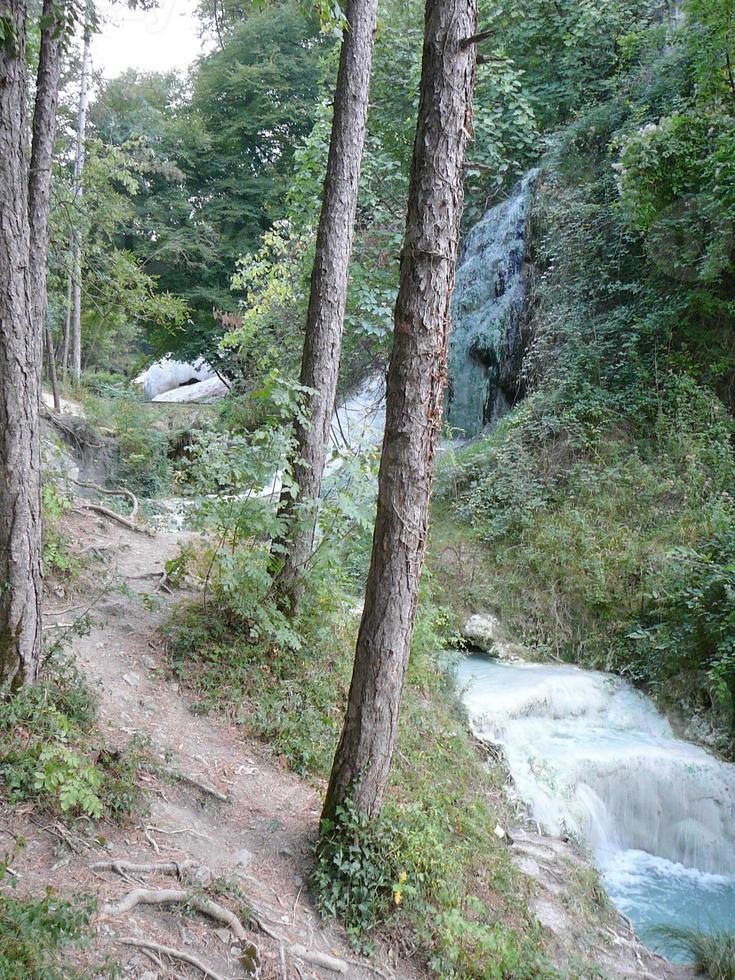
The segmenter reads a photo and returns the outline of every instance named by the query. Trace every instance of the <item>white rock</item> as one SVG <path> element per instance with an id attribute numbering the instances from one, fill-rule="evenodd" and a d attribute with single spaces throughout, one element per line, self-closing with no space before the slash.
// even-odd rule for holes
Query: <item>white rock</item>
<path id="1" fill-rule="evenodd" d="M 470 644 L 486 652 L 494 652 L 499 644 L 503 641 L 501 625 L 497 617 L 490 615 L 474 614 L 465 622 L 462 632 L 464 639 Z"/>
<path id="2" fill-rule="evenodd" d="M 141 678 L 139 674 L 133 671 L 122 675 L 124 682 L 130 686 L 135 687 L 139 686 L 141 682 Z"/>
<path id="3" fill-rule="evenodd" d="M 134 383 L 142 387 L 145 398 L 150 401 L 160 394 L 190 383 L 203 381 L 214 376 L 214 371 L 206 361 L 200 359 L 192 364 L 166 357 L 151 365 L 148 369 L 135 378 Z"/>
<path id="4" fill-rule="evenodd" d="M 222 399 L 229 390 L 229 385 L 217 375 L 196 383 L 181 385 L 156 395 L 151 400 L 155 403 L 208 403 Z"/>
<path id="5" fill-rule="evenodd" d="M 235 862 L 236 866 L 243 867 L 249 866 L 253 858 L 252 852 L 244 848 L 235 853 Z"/>

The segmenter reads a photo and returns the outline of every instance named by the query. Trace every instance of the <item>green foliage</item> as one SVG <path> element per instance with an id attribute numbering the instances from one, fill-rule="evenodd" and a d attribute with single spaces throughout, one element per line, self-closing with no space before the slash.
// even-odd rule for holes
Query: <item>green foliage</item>
<path id="1" fill-rule="evenodd" d="M 626 673 L 669 702 L 710 716 L 728 743 L 732 721 L 732 485 L 735 469 L 732 448 L 731 394 L 735 368 L 732 345 L 735 304 L 732 275 L 732 113 L 723 100 L 727 90 L 692 84 L 713 33 L 705 27 L 717 4 L 693 4 L 685 27 L 650 25 L 632 3 L 619 24 L 626 26 L 602 87 L 590 89 L 593 103 L 554 137 L 541 174 L 533 211 L 531 309 L 533 341 L 523 364 L 523 380 L 534 392 L 486 438 L 444 460 L 437 484 L 437 506 L 451 519 L 472 528 L 474 540 L 485 547 L 483 606 L 494 607 L 512 630 L 538 650 Z M 625 13 L 614 4 L 601 18 Z M 471 608 L 477 594 L 458 600 Z M 587 18 L 591 5 L 580 5 L 578 13 Z"/>
<path id="2" fill-rule="evenodd" d="M 391 802 L 377 820 L 369 821 L 358 813 L 349 800 L 337 810 L 335 821 L 323 821 L 311 883 L 317 897 L 317 906 L 323 915 L 341 920 L 354 946 L 369 953 L 376 929 L 400 929 L 408 920 L 421 936 L 432 973 L 443 978 L 501 980 L 558 976 L 541 952 L 532 926 L 524 936 L 494 917 L 487 905 L 473 894 L 461 895 L 462 880 L 453 866 L 462 850 L 418 800 L 398 806 Z"/>
<path id="3" fill-rule="evenodd" d="M 123 752 L 110 752 L 97 745 L 95 731 L 95 706 L 91 692 L 73 664 L 56 659 L 44 679 L 34 686 L 26 686 L 13 693 L 5 692 L 0 702 L 0 782 L 11 801 L 30 799 L 42 806 L 72 816 L 80 813 L 95 819 L 105 815 L 120 819 L 131 813 L 138 802 L 134 779 L 140 749 L 132 744 Z"/>
<path id="4" fill-rule="evenodd" d="M 131 386 L 115 380 L 114 376 L 95 374 L 91 380 L 91 387 L 103 391 L 103 397 L 88 394 L 83 400 L 88 417 L 97 427 L 115 438 L 115 482 L 141 496 L 152 497 L 163 495 L 170 485 L 171 473 L 167 433 L 155 424 L 155 417 L 138 390 Z"/>
<path id="5" fill-rule="evenodd" d="M 413 865 L 410 843 L 401 834 L 402 827 L 393 823 L 388 815 L 372 822 L 356 811 L 350 800 L 338 808 L 335 820 L 322 822 L 316 865 L 311 878 L 311 885 L 317 895 L 317 907 L 323 915 L 339 919 L 344 925 L 351 940 L 357 945 L 364 944 L 366 935 L 380 925 L 389 926 L 401 907 L 406 907 L 417 894 L 417 884 L 424 876 L 423 870 Z"/>
<path id="6" fill-rule="evenodd" d="M 45 472 L 42 484 L 43 553 L 44 566 L 46 573 L 73 576 L 76 570 L 76 564 L 69 554 L 66 539 L 60 527 L 64 513 L 70 508 L 70 500 L 60 492 L 57 482 Z"/>
<path id="7" fill-rule="evenodd" d="M 621 37 L 653 20 L 657 13 L 655 6 L 643 0 L 616 0 L 604 3 L 594 0 L 561 0 L 552 4 L 539 0 L 504 0 L 481 12 L 482 24 L 489 24 L 497 51 L 510 58 L 522 69 L 525 94 L 545 131 L 563 123 L 583 107 L 605 97 L 618 67 Z"/>
<path id="8" fill-rule="evenodd" d="M 705 710 L 713 708 L 723 728 L 729 730 L 730 742 L 735 736 L 735 522 L 729 513 L 722 526 L 711 540 L 697 543 L 696 547 L 675 549 L 668 557 L 665 577 L 656 591 L 649 595 L 638 627 L 628 635 L 632 648 L 623 659 L 626 672 L 662 693 L 674 683 L 684 691 L 699 691 Z"/>
<path id="9" fill-rule="evenodd" d="M 296 234 L 287 222 L 278 222 L 262 236 L 260 249 L 242 257 L 232 281 L 233 288 L 243 293 L 242 325 L 226 334 L 220 343 L 224 355 L 235 356 L 241 381 L 247 384 L 258 384 L 275 370 L 297 376 L 301 350 L 301 316 L 305 307 L 306 259 L 313 254 L 306 236 Z"/>
<path id="10" fill-rule="evenodd" d="M 283 201 L 292 176 L 295 149 L 312 127 L 318 96 L 318 61 L 324 43 L 315 20 L 295 2 L 268 6 L 252 5 L 243 8 L 224 31 L 216 48 L 198 62 L 189 87 L 174 75 L 141 75 L 131 72 L 107 83 L 90 111 L 91 126 L 104 144 L 123 156 L 136 184 L 123 190 L 127 208 L 115 226 L 115 244 L 156 279 L 158 302 L 169 295 L 177 298 L 179 316 L 148 315 L 144 321 L 146 338 L 158 353 L 175 351 L 180 358 L 192 360 L 203 354 L 216 361 L 222 328 L 215 311 L 234 311 L 238 305 L 229 288 L 239 255 L 258 247 L 259 239 L 283 213 Z M 228 367 L 236 377 L 237 362 Z"/>
<path id="11" fill-rule="evenodd" d="M 445 911 L 438 917 L 436 925 L 438 939 L 437 950 L 431 960 L 431 965 L 437 975 L 448 980 L 468 980 L 473 977 L 482 980 L 535 980 L 540 977 L 551 980 L 561 976 L 529 936 L 498 924 L 486 925 L 488 910 L 480 901 L 468 901 L 469 913 L 464 913 L 455 908 Z M 585 976 L 591 975 L 587 967 Z"/>
<path id="12" fill-rule="evenodd" d="M 701 932 L 693 928 L 666 926 L 656 930 L 657 934 L 668 943 L 676 946 L 680 952 L 690 958 L 697 972 L 713 980 L 735 980 L 735 934 L 724 932 Z"/>
<path id="13" fill-rule="evenodd" d="M 129 242 L 117 238 L 119 228 L 132 219 L 131 197 L 137 193 L 140 181 L 140 166 L 136 160 L 139 149 L 138 139 L 118 147 L 90 137 L 87 142 L 83 197 L 75 199 L 68 172 L 60 167 L 55 175 L 55 205 L 50 212 L 51 246 L 49 277 L 49 313 L 54 337 L 61 338 L 67 313 L 67 288 L 71 264 L 68 243 L 73 232 L 83 242 L 82 291 L 82 366 L 109 369 L 131 364 L 145 326 L 169 332 L 181 329 L 186 317 L 186 308 L 181 299 L 159 289 L 157 277 L 141 258 L 131 251 Z"/>
<path id="14" fill-rule="evenodd" d="M 0 980 L 68 980 L 78 974 L 71 969 L 67 959 L 62 958 L 62 947 L 67 943 L 80 941 L 88 932 L 97 901 L 91 896 L 79 896 L 72 901 L 59 897 L 50 887 L 40 900 L 16 897 L 6 892 L 0 892 Z M 0 888 L 3 887 L 9 861 L 0 861 Z"/>

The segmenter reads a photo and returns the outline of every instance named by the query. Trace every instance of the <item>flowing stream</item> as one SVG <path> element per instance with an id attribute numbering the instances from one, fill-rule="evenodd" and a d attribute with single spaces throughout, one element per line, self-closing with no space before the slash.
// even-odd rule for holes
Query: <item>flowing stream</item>
<path id="1" fill-rule="evenodd" d="M 651 701 L 618 677 L 571 666 L 502 662 L 480 655 L 465 658 L 458 675 L 472 726 L 479 736 L 502 745 L 516 789 L 535 820 L 552 835 L 578 837 L 590 846 L 601 872 L 603 884 L 614 904 L 632 920 L 641 938 L 651 947 L 676 960 L 678 951 L 655 931 L 659 925 L 692 926 L 709 931 L 735 928 L 735 768 L 699 747 L 675 737 L 667 720 L 658 712 Z"/>

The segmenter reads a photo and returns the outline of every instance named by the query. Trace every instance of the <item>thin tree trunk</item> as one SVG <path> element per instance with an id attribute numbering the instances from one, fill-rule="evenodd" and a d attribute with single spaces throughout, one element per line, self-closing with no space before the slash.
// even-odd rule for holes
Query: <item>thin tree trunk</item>
<path id="1" fill-rule="evenodd" d="M 0 683 L 15 687 L 36 680 L 41 650 L 41 590 L 42 586 L 39 411 L 41 368 L 41 336 L 32 329 L 33 306 L 30 291 L 29 262 L 30 234 L 28 212 L 25 99 L 26 92 L 25 43 L 26 0 L 4 0 L 5 40 L 0 46 Z M 8 38 L 7 26 L 12 26 L 12 36 Z"/>
<path id="2" fill-rule="evenodd" d="M 302 591 L 302 575 L 312 550 L 317 506 L 323 473 L 330 422 L 334 410 L 348 282 L 348 268 L 352 247 L 359 181 L 366 129 L 373 48 L 378 0 L 348 0 L 337 82 L 331 135 L 322 206 L 318 230 L 300 378 L 301 384 L 310 390 L 305 408 L 308 422 L 295 424 L 296 447 L 293 458 L 294 479 L 299 491 L 295 500 L 287 490 L 281 496 L 281 513 L 285 521 L 284 537 L 274 543 L 273 552 L 278 561 L 286 554 L 276 580 L 282 607 L 294 611 Z"/>
<path id="3" fill-rule="evenodd" d="M 61 400 L 59 388 L 56 362 L 56 358 L 51 329 L 47 321 L 44 325 L 44 333 L 47 363 L 49 380 L 51 384 L 54 408 L 57 413 L 61 412 Z"/>
<path id="4" fill-rule="evenodd" d="M 67 279 L 67 292 L 65 317 L 61 356 L 61 363 L 62 377 L 66 382 L 69 366 L 70 336 L 70 332 L 72 305 L 72 276 L 70 272 Z"/>
<path id="5" fill-rule="evenodd" d="M 28 197 L 30 232 L 29 278 L 34 332 L 45 339 L 48 369 L 56 410 L 60 411 L 60 404 L 53 344 L 49 325 L 46 321 L 47 309 L 48 228 L 52 172 L 52 158 L 56 129 L 59 83 L 61 66 L 62 24 L 54 0 L 44 0 L 42 11 L 42 25 L 34 111 Z"/>
<path id="6" fill-rule="evenodd" d="M 379 813 L 386 787 L 397 730 L 400 702 L 414 626 L 420 571 L 424 557 L 435 444 L 442 425 L 442 399 L 445 386 L 450 309 L 462 203 L 462 178 L 465 144 L 471 125 L 471 106 L 475 61 L 474 45 L 460 43 L 476 33 L 476 0 L 427 0 L 420 101 L 409 193 L 409 204 L 395 319 L 394 345 L 388 374 L 386 424 L 380 469 L 377 514 L 363 616 L 357 642 L 354 670 L 343 731 L 336 754 L 324 807 L 324 817 L 333 818 L 338 805 L 351 796 L 358 811 L 371 819 Z"/>
<path id="7" fill-rule="evenodd" d="M 81 296 L 82 274 L 82 238 L 79 224 L 83 190 L 82 180 L 85 158 L 86 123 L 88 99 L 88 85 L 91 50 L 91 28 L 87 16 L 84 28 L 84 43 L 80 83 L 80 90 L 77 121 L 76 149 L 73 180 L 73 192 L 75 206 L 73 220 L 76 224 L 72 230 L 72 308 L 70 330 L 72 373 L 75 380 L 79 380 L 81 373 Z"/>

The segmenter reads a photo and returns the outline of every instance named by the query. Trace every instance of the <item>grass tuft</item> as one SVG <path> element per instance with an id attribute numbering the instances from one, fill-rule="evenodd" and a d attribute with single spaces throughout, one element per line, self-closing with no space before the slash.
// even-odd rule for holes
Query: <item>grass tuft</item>
<path id="1" fill-rule="evenodd" d="M 735 933 L 722 931 L 706 932 L 694 928 L 667 925 L 658 927 L 655 931 L 656 935 L 675 947 L 683 954 L 690 958 L 697 971 L 713 980 L 735 980 Z"/>

